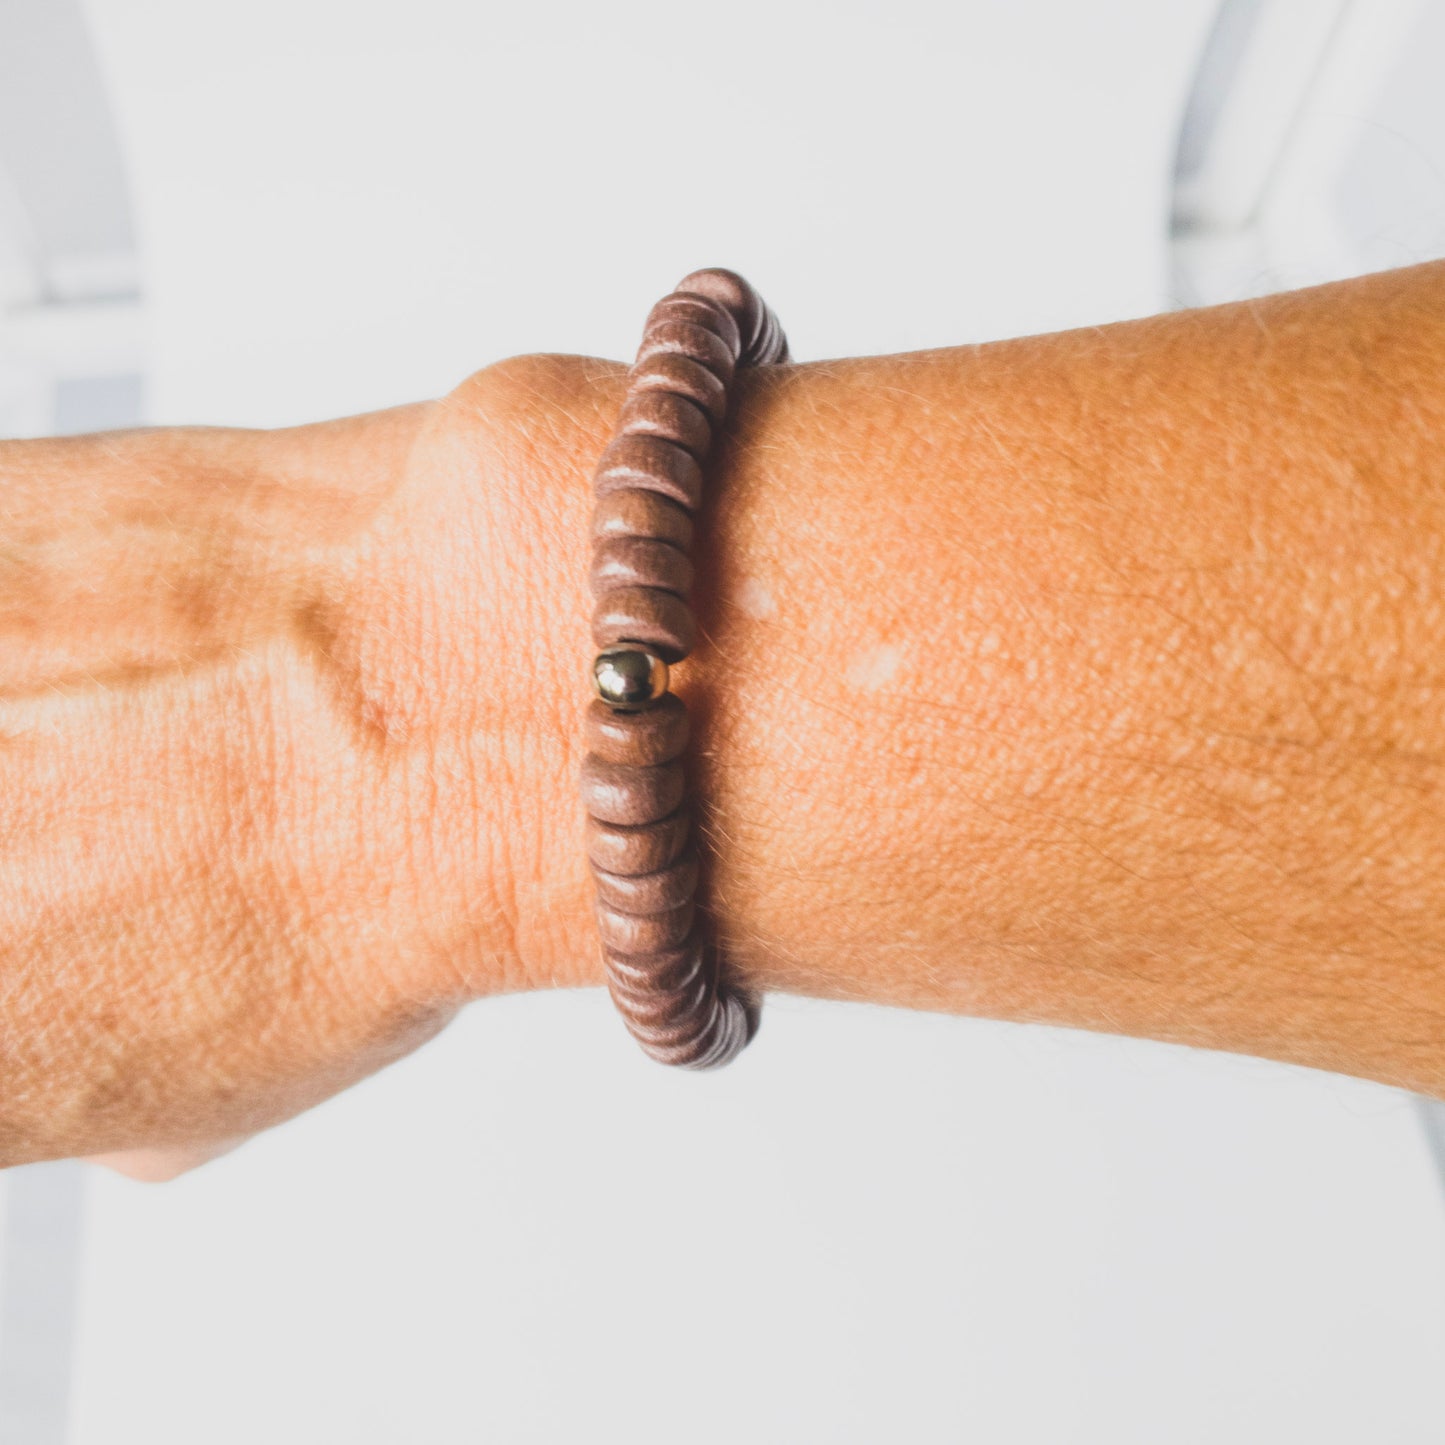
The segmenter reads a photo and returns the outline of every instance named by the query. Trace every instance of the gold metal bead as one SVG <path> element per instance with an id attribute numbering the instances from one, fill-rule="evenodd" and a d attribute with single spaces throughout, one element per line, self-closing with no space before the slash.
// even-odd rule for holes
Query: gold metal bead
<path id="1" fill-rule="evenodd" d="M 614 708 L 626 711 L 641 710 L 660 698 L 668 691 L 669 671 L 665 661 L 640 643 L 623 642 L 606 648 L 597 654 L 593 666 L 593 680 L 598 696 Z"/>

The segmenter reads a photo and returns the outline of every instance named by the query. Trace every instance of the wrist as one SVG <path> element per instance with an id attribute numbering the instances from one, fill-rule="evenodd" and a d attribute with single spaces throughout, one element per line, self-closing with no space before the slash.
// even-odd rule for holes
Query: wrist
<path id="1" fill-rule="evenodd" d="M 609 384 L 620 370 L 579 358 L 520 357 L 477 373 L 426 411 L 398 465 L 388 501 L 330 585 L 343 625 L 328 652 L 348 695 L 347 709 L 368 746 L 393 841 L 387 864 L 408 892 L 417 944 L 397 966 L 404 989 L 453 1001 L 501 991 L 597 982 L 580 817 L 575 796 L 587 637 L 585 586 L 589 507 L 585 482 L 609 423 Z"/>
<path id="2" fill-rule="evenodd" d="M 949 608 L 919 603 L 905 624 L 894 556 L 908 553 L 910 518 L 857 488 L 842 456 L 829 468 L 826 414 L 848 412 L 867 380 L 832 386 L 826 369 L 788 368 L 746 380 L 712 470 L 702 517 L 695 602 L 701 641 L 671 675 L 695 722 L 688 763 L 700 828 L 712 856 L 709 902 L 734 965 L 750 983 L 824 993 L 858 993 L 857 929 L 895 930 L 899 877 L 941 860 L 917 828 L 929 805 L 913 795 L 922 771 L 898 756 L 932 634 L 947 632 Z M 393 734 L 427 740 L 428 766 L 443 783 L 414 830 L 411 853 L 425 858 L 430 898 L 449 898 L 456 930 L 431 963 L 465 993 L 602 982 L 577 782 L 590 655 L 590 474 L 607 440 L 625 389 L 625 368 L 585 358 L 526 355 L 479 372 L 439 405 L 412 455 L 407 497 L 381 555 L 367 564 L 360 613 L 384 658 L 371 708 Z M 913 583 L 940 605 L 938 577 L 913 577 Z M 846 974 L 827 964 L 841 947 Z M 866 809 L 866 840 L 855 822 Z"/>
<path id="3" fill-rule="evenodd" d="M 367 576 L 373 632 L 390 634 L 388 673 L 410 681 L 379 709 L 400 732 L 429 739 L 429 765 L 444 782 L 412 845 L 462 925 L 435 958 L 464 991 L 602 982 L 577 785 L 590 639 L 590 477 L 624 395 L 625 369 L 584 358 L 525 356 L 479 372 L 436 408 L 433 427 L 415 450 L 404 520 Z M 695 603 L 702 636 L 695 654 L 672 671 L 695 722 L 689 763 L 702 833 L 716 844 L 711 903 L 725 944 L 750 982 L 828 992 L 858 991 L 819 963 L 865 919 L 891 927 L 859 889 L 873 889 L 881 906 L 892 879 L 920 861 L 909 780 L 898 776 L 888 724 L 907 711 L 928 640 L 921 606 L 909 632 L 894 613 L 899 586 L 854 586 L 863 572 L 887 573 L 893 554 L 876 552 L 880 528 L 859 488 L 818 464 L 827 451 L 817 406 L 848 408 L 857 394 L 829 392 L 824 372 L 797 367 L 748 381 L 717 458 L 704 508 Z M 867 807 L 870 834 L 861 848 L 853 818 Z M 858 797 L 859 784 L 884 792 L 882 805 Z M 820 926 L 818 903 L 827 898 L 835 926 Z"/>

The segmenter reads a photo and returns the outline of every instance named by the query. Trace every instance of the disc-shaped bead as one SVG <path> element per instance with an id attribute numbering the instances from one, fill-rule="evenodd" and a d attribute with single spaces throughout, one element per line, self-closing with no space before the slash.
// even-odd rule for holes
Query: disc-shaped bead
<path id="1" fill-rule="evenodd" d="M 751 1000 L 729 991 L 718 993 L 716 1006 L 719 1017 L 711 1048 L 700 1054 L 686 1066 L 696 1069 L 705 1069 L 719 1067 L 728 1062 L 746 1046 L 756 1031 L 756 1011 Z"/>
<path id="2" fill-rule="evenodd" d="M 726 345 L 735 359 L 742 351 L 742 341 L 736 317 L 728 307 L 701 293 L 691 293 L 679 290 L 672 293 L 655 304 L 647 317 L 644 329 L 644 335 L 667 322 L 681 322 L 699 325 L 717 334 Z"/>
<path id="3" fill-rule="evenodd" d="M 621 988 L 609 977 L 608 986 L 611 997 L 631 1028 L 652 1032 L 677 1026 L 707 1006 L 707 985 L 699 980 L 683 991 L 633 994 Z"/>
<path id="4" fill-rule="evenodd" d="M 694 903 L 690 900 L 676 908 L 662 913 L 643 915 L 623 913 L 598 902 L 596 910 L 600 937 L 605 945 L 622 953 L 650 954 L 677 947 L 686 940 L 691 929 L 695 912 Z"/>
<path id="5" fill-rule="evenodd" d="M 789 353 L 787 339 L 774 313 L 765 304 L 762 315 L 762 322 L 757 340 L 749 352 L 744 355 L 741 364 L 758 365 L 786 363 L 789 359 Z"/>
<path id="6" fill-rule="evenodd" d="M 701 935 L 696 927 L 679 947 L 651 954 L 627 954 L 602 946 L 604 967 L 611 982 L 632 995 L 650 991 L 673 992 L 685 989 L 698 980 L 709 983 L 711 979 Z"/>
<path id="7" fill-rule="evenodd" d="M 682 764 L 676 761 L 649 767 L 635 767 L 607 762 L 590 754 L 584 758 L 581 775 L 581 792 L 588 813 L 600 822 L 631 826 L 649 824 L 665 817 L 677 808 L 686 789 Z"/>
<path id="8" fill-rule="evenodd" d="M 667 865 L 681 852 L 690 834 L 690 816 L 686 809 L 679 809 L 668 816 L 644 825 L 613 824 L 589 814 L 586 825 L 588 859 L 594 866 L 617 874 L 639 874 L 652 872 Z"/>
<path id="9" fill-rule="evenodd" d="M 732 381 L 736 365 L 736 354 L 716 332 L 696 323 L 678 320 L 660 322 L 646 331 L 635 360 L 639 363 L 660 352 L 674 352 L 690 357 L 708 367 L 726 384 Z"/>
<path id="10" fill-rule="evenodd" d="M 703 478 L 698 462 L 688 451 L 674 443 L 655 436 L 626 435 L 614 438 L 602 453 L 595 477 L 595 492 L 598 498 L 621 489 L 642 489 L 661 493 L 695 512 L 702 498 Z"/>
<path id="11" fill-rule="evenodd" d="M 708 268 L 688 274 L 677 286 L 676 292 L 702 295 L 726 308 L 737 322 L 740 338 L 739 356 L 751 361 L 761 332 L 764 303 L 755 288 L 740 275 L 724 268 Z"/>
<path id="12" fill-rule="evenodd" d="M 689 736 L 689 717 L 685 704 L 674 694 L 668 693 L 646 709 L 621 713 L 600 699 L 593 699 L 585 714 L 584 735 L 586 750 L 606 762 L 634 766 L 654 766 L 678 758 L 685 750 Z"/>
<path id="13" fill-rule="evenodd" d="M 678 662 L 690 652 L 696 641 L 696 621 L 688 604 L 676 595 L 653 587 L 631 586 L 610 589 L 598 598 L 594 609 L 592 627 L 594 641 L 600 649 L 624 641 L 637 641 L 645 644 L 670 664 Z"/>
<path id="14" fill-rule="evenodd" d="M 602 950 L 607 983 L 614 996 L 629 1005 L 632 1012 L 640 1013 L 650 1000 L 669 1000 L 692 999 L 694 1008 L 702 1006 L 706 995 L 715 987 L 715 981 L 697 919 L 682 945 L 653 954 L 626 954 L 603 945 Z M 680 1017 L 681 1010 L 674 1009 L 672 1019 Z"/>
<path id="15" fill-rule="evenodd" d="M 693 521 L 686 509 L 658 492 L 634 488 L 613 491 L 598 499 L 594 507 L 592 529 L 593 539 L 599 540 L 621 537 L 644 537 L 666 542 L 684 551 L 690 547 L 694 532 Z"/>
<path id="16" fill-rule="evenodd" d="M 622 875 L 594 869 L 597 897 L 608 906 L 620 912 L 642 915 L 664 912 L 677 908 L 695 896 L 698 879 L 698 860 L 695 850 L 689 849 L 666 868 L 650 873 L 638 875 Z"/>
<path id="17" fill-rule="evenodd" d="M 701 407 L 686 397 L 662 390 L 641 390 L 628 394 L 620 413 L 616 429 L 622 434 L 656 436 L 680 446 L 700 460 L 706 455 L 712 440 L 712 428 L 707 415 Z"/>
<path id="18" fill-rule="evenodd" d="M 647 391 L 663 391 L 687 397 L 703 409 L 715 425 L 723 423 L 727 409 L 727 390 L 722 380 L 704 365 L 681 353 L 664 351 L 651 354 L 630 369 L 627 380 L 629 394 Z"/>
<path id="19" fill-rule="evenodd" d="M 661 1062 L 689 1067 L 707 1066 L 705 1062 L 715 1053 L 731 1022 L 728 1010 L 721 1006 L 721 999 L 715 990 L 708 993 L 702 1006 L 691 1013 L 668 1022 L 632 1021 L 624 1014 L 630 1030 L 652 1058 Z"/>
<path id="20" fill-rule="evenodd" d="M 693 566 L 687 555 L 668 543 L 641 537 L 617 537 L 600 540 L 594 544 L 590 574 L 590 586 L 594 597 L 618 587 L 653 587 L 678 596 L 686 596 L 693 582 Z"/>

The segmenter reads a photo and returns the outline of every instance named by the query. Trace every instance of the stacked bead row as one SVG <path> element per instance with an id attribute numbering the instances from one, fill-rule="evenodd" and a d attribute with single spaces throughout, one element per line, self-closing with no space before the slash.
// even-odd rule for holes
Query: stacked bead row
<path id="1" fill-rule="evenodd" d="M 703 490 L 702 464 L 726 416 L 735 367 L 787 361 L 787 342 L 774 316 L 747 282 L 727 270 L 691 273 L 649 313 L 617 428 L 595 473 L 592 565 L 594 676 L 598 692 L 587 713 L 582 789 L 588 816 L 588 853 L 596 885 L 598 925 L 609 990 L 631 1033 L 653 1059 L 691 1068 L 715 1067 L 735 1057 L 757 1030 L 757 1001 L 723 981 L 694 909 L 699 860 L 691 832 L 682 759 L 690 733 L 685 705 L 667 689 L 667 668 L 689 654 L 697 626 L 688 600 L 693 574 L 689 553 Z"/>

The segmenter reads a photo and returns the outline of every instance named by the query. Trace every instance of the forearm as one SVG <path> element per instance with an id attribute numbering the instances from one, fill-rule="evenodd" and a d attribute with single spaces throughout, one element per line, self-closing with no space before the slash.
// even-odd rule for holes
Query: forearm
<path id="1" fill-rule="evenodd" d="M 1445 727 L 1438 659 L 1445 654 L 1445 270 L 1438 267 L 1245 306 L 981 349 L 822 368 L 777 440 L 742 463 L 719 530 L 721 657 L 697 669 L 729 703 L 716 739 L 726 921 L 748 966 L 793 986 L 918 1005 L 1073 1024 L 1277 1057 L 1445 1090 L 1445 838 L 1440 803 Z M 745 603 L 768 592 L 774 615 L 750 619 Z"/>
<path id="2" fill-rule="evenodd" d="M 753 384 L 707 520 L 699 608 L 708 639 L 677 681 L 701 718 L 696 791 L 710 802 L 714 912 L 736 967 L 766 987 L 1076 1025 L 1285 1058 L 1445 1093 L 1445 840 L 1440 801 L 1445 715 L 1437 674 L 1445 646 L 1445 464 L 1445 269 L 1436 266 L 1233 308 L 973 349 L 805 366 Z M 535 906 L 555 913 L 565 877 L 577 899 L 567 950 L 594 979 L 580 851 L 568 819 Z M 580 496 L 566 524 L 585 535 Z M 584 655 L 581 607 L 569 624 Z M 614 378 L 596 415 L 616 404 Z"/>

